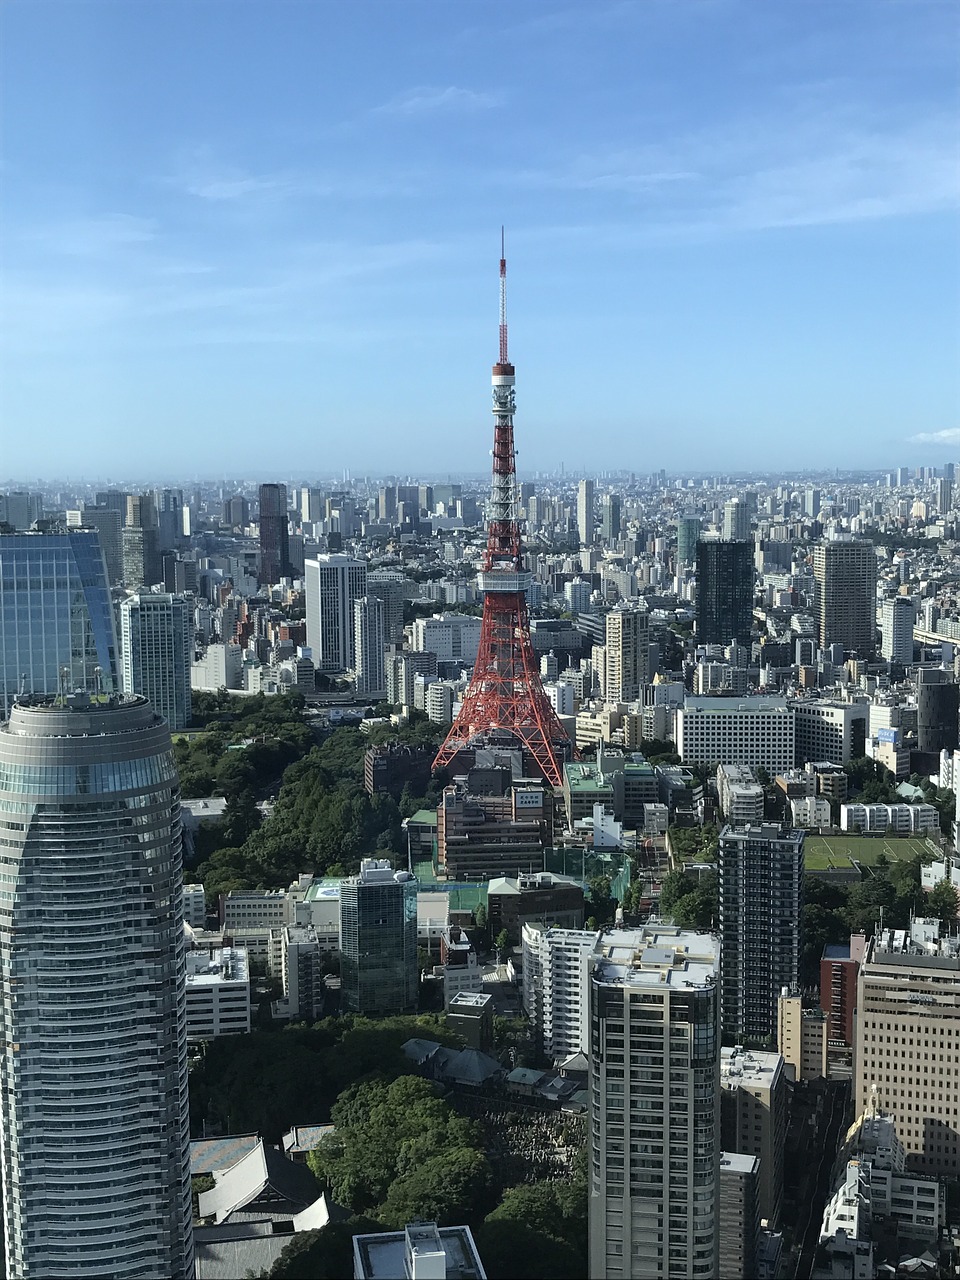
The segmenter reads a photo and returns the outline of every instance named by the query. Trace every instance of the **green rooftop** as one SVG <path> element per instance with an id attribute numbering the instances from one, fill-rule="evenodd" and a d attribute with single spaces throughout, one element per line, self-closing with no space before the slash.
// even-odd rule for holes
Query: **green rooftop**
<path id="1" fill-rule="evenodd" d="M 437 826 L 437 817 L 436 810 L 430 809 L 421 809 L 407 820 L 411 823 L 429 826 Z"/>

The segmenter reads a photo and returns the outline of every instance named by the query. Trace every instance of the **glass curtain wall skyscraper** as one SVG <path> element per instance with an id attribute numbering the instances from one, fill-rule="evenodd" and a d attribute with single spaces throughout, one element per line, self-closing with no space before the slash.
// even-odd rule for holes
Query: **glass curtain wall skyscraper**
<path id="1" fill-rule="evenodd" d="M 194 1275 L 189 1150 L 185 972 L 179 791 L 168 726 L 143 698 L 112 697 L 99 703 L 84 694 L 19 702 L 0 729 L 0 843 L 5 870 L 0 895 L 0 1131 L 6 1274 L 17 1280 L 188 1279 Z"/>
<path id="2" fill-rule="evenodd" d="M 408 1014 L 416 1011 L 418 998 L 417 937 L 417 880 L 409 871 L 393 871 L 388 860 L 363 859 L 359 875 L 341 881 L 340 889 L 341 1006 L 343 1011 L 373 1016 Z"/>
<path id="3" fill-rule="evenodd" d="M 697 643 L 729 645 L 732 641 L 749 646 L 751 636 L 754 583 L 753 543 L 748 541 L 728 541 L 717 539 L 701 539 L 696 546 L 696 609 Z"/>
<path id="4" fill-rule="evenodd" d="M 289 523 L 286 486 L 282 484 L 261 484 L 259 491 L 259 581 L 261 585 L 275 585 L 282 578 L 291 574 L 289 551 Z"/>
<path id="5" fill-rule="evenodd" d="M 66 668 L 68 690 L 113 692 L 119 689 L 118 652 L 115 623 L 103 553 L 96 531 L 82 529 L 65 533 L 0 535 L 0 711 L 6 714 L 19 691 L 28 694 L 58 693 L 61 670 Z"/>

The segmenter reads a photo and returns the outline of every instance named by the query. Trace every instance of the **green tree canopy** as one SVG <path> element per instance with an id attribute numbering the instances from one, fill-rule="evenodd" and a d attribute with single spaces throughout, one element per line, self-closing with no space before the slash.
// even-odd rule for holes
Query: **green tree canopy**
<path id="1" fill-rule="evenodd" d="M 330 1114 L 336 1129 L 308 1156 L 311 1169 L 329 1186 L 335 1202 L 358 1212 L 390 1213 L 401 1211 L 417 1216 L 416 1202 L 429 1191 L 418 1175 L 427 1163 L 449 1151 L 473 1150 L 483 1163 L 471 1162 L 468 1182 L 456 1186 L 455 1195 L 469 1195 L 489 1178 L 475 1125 L 459 1116 L 435 1094 L 432 1085 L 419 1077 L 405 1076 L 393 1081 L 372 1080 L 349 1086 L 338 1099 Z M 432 1199 L 423 1207 L 429 1217 L 437 1202 Z M 390 1210 L 384 1205 L 391 1194 Z"/>
<path id="2" fill-rule="evenodd" d="M 944 929 L 956 927 L 959 901 L 957 891 L 948 879 L 943 879 L 927 894 L 925 908 L 927 914 L 937 918 Z"/>

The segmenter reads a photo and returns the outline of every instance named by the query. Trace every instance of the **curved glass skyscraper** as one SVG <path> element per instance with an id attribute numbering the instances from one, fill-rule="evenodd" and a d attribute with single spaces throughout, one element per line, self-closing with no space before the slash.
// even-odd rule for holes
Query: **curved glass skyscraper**
<path id="1" fill-rule="evenodd" d="M 0 732 L 0 1124 L 6 1274 L 19 1280 L 94 1277 L 188 1279 L 194 1273 L 190 1186 L 185 983 L 179 790 L 167 724 L 142 697 L 113 697 L 98 704 L 78 695 L 57 700 L 35 698 L 15 705 Z"/>
<path id="2" fill-rule="evenodd" d="M 119 689 L 116 631 L 104 557 L 96 530 L 76 530 L 65 534 L 27 533 L 0 536 L 0 716 L 7 713 L 18 692 L 29 694 L 58 693 L 60 668 L 69 668 L 69 690 L 96 691 L 100 667 L 99 684 L 104 693 Z"/>

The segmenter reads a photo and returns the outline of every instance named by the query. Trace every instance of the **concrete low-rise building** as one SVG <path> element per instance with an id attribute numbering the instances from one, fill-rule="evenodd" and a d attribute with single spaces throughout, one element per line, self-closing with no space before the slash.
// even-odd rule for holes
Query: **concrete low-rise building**
<path id="1" fill-rule="evenodd" d="M 931 804 L 870 804 L 848 803 L 840 806 L 840 825 L 842 831 L 881 832 L 902 835 L 935 832 L 939 830 L 940 822 L 939 811 Z"/>
<path id="2" fill-rule="evenodd" d="M 720 809 L 726 821 L 735 826 L 759 826 L 764 821 L 764 795 L 762 786 L 756 781 L 753 771 L 749 766 L 740 764 L 720 764 L 717 770 L 717 784 Z"/>
<path id="3" fill-rule="evenodd" d="M 207 952 L 198 950 L 187 952 L 186 999 L 187 1037 L 190 1042 L 204 1041 L 224 1035 L 250 1032 L 251 1016 L 249 972 L 247 952 L 239 948 L 224 947 Z"/>

